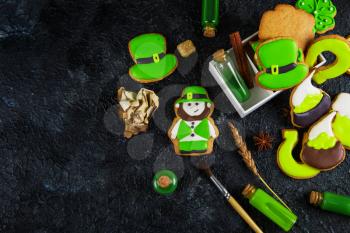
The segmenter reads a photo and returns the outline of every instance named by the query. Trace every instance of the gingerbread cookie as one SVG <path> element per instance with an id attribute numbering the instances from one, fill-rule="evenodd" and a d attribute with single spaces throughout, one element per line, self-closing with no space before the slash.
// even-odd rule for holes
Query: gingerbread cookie
<path id="1" fill-rule="evenodd" d="M 344 148 L 339 140 L 335 136 L 332 127 L 332 123 L 336 115 L 336 112 L 331 112 L 313 125 L 310 128 L 308 132 L 304 137 L 302 150 L 300 156 L 302 161 L 310 166 L 311 166 L 320 170 L 329 170 L 334 168 L 338 165 L 344 160 L 345 156 L 345 152 Z"/>
<path id="2" fill-rule="evenodd" d="M 329 111 L 331 104 L 331 99 L 329 95 L 325 92 L 318 88 L 312 85 L 312 78 L 316 70 L 313 70 L 305 80 L 300 84 L 294 88 L 290 96 L 291 118 L 292 122 L 294 126 L 303 128 L 311 125 L 319 119 L 326 113 Z"/>
<path id="3" fill-rule="evenodd" d="M 258 35 L 260 40 L 266 40 L 279 37 L 288 37 L 292 38 L 297 41 L 298 47 L 304 51 L 309 43 L 314 39 L 314 33 L 313 29 L 315 24 L 315 20 L 314 17 L 303 10 L 297 9 L 293 6 L 286 4 L 278 4 L 274 10 L 266 11 L 263 15 L 260 22 L 259 31 Z"/>
<path id="4" fill-rule="evenodd" d="M 176 116 L 168 132 L 169 137 L 173 143 L 176 154 L 194 156 L 208 154 L 212 153 L 214 139 L 218 137 L 219 133 L 218 129 L 211 117 L 214 107 L 213 102 L 209 99 L 207 91 L 203 87 L 197 86 L 190 86 L 183 90 L 180 98 L 176 100 L 174 109 L 176 114 Z"/>
<path id="5" fill-rule="evenodd" d="M 296 7 L 305 11 L 313 15 L 314 15 L 315 20 L 315 24 L 314 28 L 315 30 L 318 34 L 322 34 L 335 28 L 335 22 L 334 18 L 337 12 L 336 8 L 332 2 L 331 0 L 298 0 L 296 4 Z"/>
<path id="6" fill-rule="evenodd" d="M 319 55 L 323 52 L 329 51 L 334 54 L 336 58 L 333 63 L 325 66 L 320 67 L 316 72 L 313 79 L 317 84 L 321 84 L 330 79 L 335 78 L 345 73 L 350 67 L 350 45 L 349 41 L 342 37 L 338 35 L 329 35 L 320 37 L 314 41 L 308 49 L 306 57 L 305 62 L 309 67 L 313 67 L 317 63 L 317 59 Z"/>
<path id="7" fill-rule="evenodd" d="M 350 94 L 348 93 L 339 93 L 332 105 L 332 110 L 336 112 L 336 116 L 332 126 L 335 136 L 343 145 L 346 149 L 350 149 L 350 104 Z"/>
<path id="8" fill-rule="evenodd" d="M 283 143 L 279 147 L 277 154 L 277 162 L 279 167 L 282 171 L 284 173 L 288 176 L 297 179 L 308 179 L 313 177 L 319 174 L 320 170 L 312 167 L 306 164 L 298 162 L 294 159 L 292 152 L 294 148 L 298 142 L 298 131 L 292 129 L 282 130 L 282 134 L 284 139 Z"/>
<path id="9" fill-rule="evenodd" d="M 258 65 L 263 69 L 255 75 L 257 84 L 258 84 L 263 88 L 271 90 L 279 90 L 292 88 L 300 83 L 307 77 L 309 69 L 307 65 L 303 63 L 303 54 L 300 48 L 299 50 L 297 44 L 292 38 L 275 38 L 277 39 L 268 40 L 258 45 L 256 49 L 256 56 Z"/>

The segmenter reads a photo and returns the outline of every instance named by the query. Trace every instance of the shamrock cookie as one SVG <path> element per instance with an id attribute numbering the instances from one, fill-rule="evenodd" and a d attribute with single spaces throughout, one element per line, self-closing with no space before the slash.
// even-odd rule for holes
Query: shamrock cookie
<path id="1" fill-rule="evenodd" d="M 288 176 L 297 179 L 308 179 L 313 177 L 319 174 L 320 170 L 312 167 L 306 164 L 295 161 L 292 152 L 294 148 L 298 142 L 298 131 L 291 129 L 289 130 L 283 130 L 282 133 L 284 141 L 279 147 L 277 154 L 277 162 L 279 167 L 282 171 L 284 173 Z"/>
<path id="2" fill-rule="evenodd" d="M 212 153 L 214 139 L 218 137 L 219 133 L 218 129 L 211 117 L 214 107 L 213 102 L 209 99 L 207 91 L 203 87 L 197 86 L 191 86 L 185 88 L 182 92 L 181 97 L 177 100 L 176 100 L 174 109 L 176 114 L 176 116 L 168 132 L 168 135 L 174 146 L 176 154 L 194 156 L 208 154 Z"/>
<path id="3" fill-rule="evenodd" d="M 336 112 L 336 116 L 332 126 L 333 128 L 334 133 L 337 139 L 339 139 L 345 148 L 350 149 L 350 94 L 348 93 L 340 93 L 336 98 L 332 105 L 332 109 Z"/>
<path id="4" fill-rule="evenodd" d="M 296 7 L 306 11 L 307 12 L 313 15 L 314 15 L 315 20 L 315 24 L 314 28 L 315 30 L 318 34 L 322 34 L 335 28 L 335 22 L 334 18 L 337 12 L 336 8 L 333 4 L 331 0 L 298 0 L 296 4 Z"/>
<path id="5" fill-rule="evenodd" d="M 297 85 L 307 77 L 309 69 L 307 65 L 303 63 L 303 53 L 301 49 L 298 49 L 297 43 L 293 39 L 287 38 L 277 38 L 275 39 L 268 40 L 258 45 L 256 49 L 256 57 L 258 66 L 262 67 L 263 70 L 257 73 L 255 77 L 258 84 L 265 89 L 276 90 L 288 89 Z"/>
<path id="6" fill-rule="evenodd" d="M 332 126 L 332 122 L 336 116 L 336 112 L 331 112 L 312 126 L 310 128 L 308 132 L 305 136 L 303 141 L 303 145 L 301 153 L 301 160 L 305 163 L 311 166 L 320 170 L 329 170 L 336 167 L 338 165 L 344 160 L 345 156 L 345 152 L 344 148 L 339 140 L 338 141 L 333 132 Z"/>
<path id="7" fill-rule="evenodd" d="M 267 40 L 280 37 L 284 37 L 293 38 L 297 42 L 298 46 L 304 52 L 307 46 L 314 38 L 315 34 L 313 30 L 315 23 L 314 17 L 303 10 L 294 8 L 294 6 L 286 4 L 278 4 L 275 9 L 264 12 L 260 22 L 258 36 L 260 40 Z"/>
<path id="8" fill-rule="evenodd" d="M 320 37 L 314 41 L 308 49 L 306 57 L 305 62 L 309 67 L 313 67 L 316 64 L 318 56 L 323 52 L 329 51 L 334 54 L 336 58 L 333 63 L 325 66 L 320 67 L 316 72 L 313 79 L 317 84 L 321 84 L 330 79 L 335 78 L 345 73 L 350 67 L 350 45 L 349 41 L 342 37 L 338 35 L 329 35 Z"/>
<path id="9" fill-rule="evenodd" d="M 290 97 L 291 115 L 291 119 L 294 126 L 303 128 L 311 125 L 319 119 L 326 113 L 329 111 L 331 104 L 331 99 L 329 95 L 320 89 L 312 85 L 312 78 L 316 70 L 313 70 L 309 75 L 303 82 L 293 89 Z"/>

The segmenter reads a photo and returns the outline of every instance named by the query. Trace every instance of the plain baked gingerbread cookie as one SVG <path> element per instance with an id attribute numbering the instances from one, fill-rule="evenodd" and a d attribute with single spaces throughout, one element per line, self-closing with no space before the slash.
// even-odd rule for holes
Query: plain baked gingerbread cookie
<path id="1" fill-rule="evenodd" d="M 293 6 L 286 4 L 279 4 L 272 10 L 266 11 L 263 15 L 260 22 L 259 31 L 258 35 L 260 40 L 266 40 L 278 37 L 290 37 L 297 41 L 299 48 L 305 50 L 307 46 L 314 38 L 314 33 L 313 29 L 315 24 L 314 16 L 300 9 L 297 9 Z"/>

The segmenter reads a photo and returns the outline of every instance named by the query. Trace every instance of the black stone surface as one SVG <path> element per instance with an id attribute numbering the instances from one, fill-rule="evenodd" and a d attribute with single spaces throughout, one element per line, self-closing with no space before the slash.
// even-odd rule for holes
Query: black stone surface
<path id="1" fill-rule="evenodd" d="M 257 30 L 261 14 L 281 1 L 265 1 L 221 0 L 220 21 L 217 38 L 207 39 L 202 37 L 200 22 L 200 1 L 43 1 L 32 1 L 0 1 L 0 8 L 0 124 L 0 232 L 85 232 L 123 232 L 127 233 L 146 232 L 252 232 L 245 223 L 230 207 L 221 195 L 189 158 L 172 159 L 171 145 L 163 127 L 171 122 L 173 116 L 172 105 L 174 98 L 168 99 L 166 104 L 162 104 L 157 117 L 162 123 L 151 122 L 149 134 L 132 142 L 147 142 L 148 147 L 144 145 L 140 154 L 123 139 L 121 122 L 113 112 L 116 104 L 114 100 L 116 89 L 123 85 L 135 90 L 143 86 L 135 83 L 127 77 L 128 68 L 133 64 L 127 49 L 128 40 L 139 33 L 160 32 L 168 38 L 168 51 L 174 52 L 177 44 L 187 39 L 192 39 L 198 50 L 198 60 L 191 72 L 176 72 L 170 77 L 158 83 L 144 86 L 159 92 L 172 84 L 176 87 L 203 83 L 213 100 L 220 94 L 220 88 L 207 76 L 206 67 L 210 54 L 220 48 L 229 48 L 228 33 L 239 30 L 243 39 Z M 242 120 L 234 111 L 227 110 L 230 106 L 227 101 L 219 101 L 221 105 L 213 116 L 220 127 L 229 120 L 235 120 L 243 132 L 261 173 L 278 194 L 286 201 L 300 219 L 291 232 L 349 232 L 350 227 L 349 218 L 319 210 L 309 205 L 307 197 L 310 190 L 329 191 L 350 195 L 350 163 L 348 158 L 337 168 L 306 181 L 293 180 L 282 174 L 275 163 L 275 153 L 281 140 L 281 129 L 292 126 L 283 115 L 282 108 L 288 107 L 289 91 L 288 90 Z M 243 206 L 265 232 L 282 232 L 279 228 L 248 204 L 239 193 L 248 182 L 262 187 L 261 183 L 248 171 L 229 139 L 229 133 L 223 131 L 220 141 L 215 146 L 214 173 Z M 172 196 L 160 196 L 152 190 L 153 169 L 159 169 L 165 166 L 173 166 L 181 178 L 178 188 Z M 350 2 L 346 0 L 335 0 L 338 11 L 334 32 L 344 36 L 350 33 Z M 260 131 L 266 131 L 276 137 L 272 151 L 258 153 L 251 138 Z M 325 83 L 322 88 L 333 97 L 341 91 L 350 91 L 350 78 L 344 76 Z"/>

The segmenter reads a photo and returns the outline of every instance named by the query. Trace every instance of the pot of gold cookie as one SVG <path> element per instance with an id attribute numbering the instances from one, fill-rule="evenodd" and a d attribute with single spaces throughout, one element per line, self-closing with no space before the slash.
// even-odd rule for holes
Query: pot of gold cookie
<path id="1" fill-rule="evenodd" d="M 346 149 L 350 149 L 350 133 L 349 135 L 350 129 L 350 109 L 349 105 L 350 101 L 350 94 L 348 93 L 339 93 L 332 105 L 332 110 L 336 112 L 336 116 L 332 126 L 334 133 L 336 137 L 343 145 Z"/>
<path id="2" fill-rule="evenodd" d="M 303 128 L 308 127 L 321 118 L 324 114 L 328 112 L 331 106 L 331 98 L 326 92 L 312 85 L 312 78 L 316 70 L 313 70 L 309 75 L 303 82 L 293 89 L 292 93 L 290 97 L 291 116 L 292 122 L 294 126 Z"/>
<path id="3" fill-rule="evenodd" d="M 329 170 L 334 168 L 340 164 L 344 160 L 345 156 L 345 150 L 342 144 L 336 137 L 333 131 L 332 127 L 332 123 L 337 113 L 334 111 L 328 114 L 312 126 L 310 128 L 308 132 L 305 136 L 303 141 L 303 145 L 300 157 L 302 161 L 312 167 L 316 168 L 320 170 Z"/>

